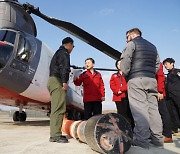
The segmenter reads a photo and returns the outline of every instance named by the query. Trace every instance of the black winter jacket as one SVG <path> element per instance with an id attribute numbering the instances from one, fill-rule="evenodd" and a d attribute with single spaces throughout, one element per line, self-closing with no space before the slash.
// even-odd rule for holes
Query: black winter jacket
<path id="1" fill-rule="evenodd" d="M 180 95 L 180 69 L 173 68 L 172 70 L 168 72 L 167 79 L 166 87 L 167 95 L 167 99 L 169 95 L 170 98 L 171 97 L 179 95 L 178 96 Z"/>
<path id="2" fill-rule="evenodd" d="M 50 76 L 54 76 L 59 78 L 61 83 L 67 83 L 69 79 L 70 65 L 70 54 L 69 56 L 67 49 L 63 47 L 65 46 L 60 46 L 60 47 L 56 52 L 53 57 L 50 64 Z"/>

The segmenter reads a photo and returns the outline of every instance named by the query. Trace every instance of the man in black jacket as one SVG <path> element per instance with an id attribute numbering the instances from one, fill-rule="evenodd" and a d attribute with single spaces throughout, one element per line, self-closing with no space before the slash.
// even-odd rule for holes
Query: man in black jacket
<path id="1" fill-rule="evenodd" d="M 121 69 L 127 79 L 128 83 L 128 96 L 130 108 L 134 119 L 135 124 L 134 131 L 133 141 L 133 145 L 139 146 L 145 148 L 149 148 L 149 142 L 157 146 L 163 146 L 162 125 L 162 121 L 158 109 L 157 94 L 157 82 L 155 77 L 157 70 L 158 72 L 160 62 L 156 47 L 151 43 L 141 37 L 141 32 L 138 28 L 134 28 L 126 32 L 127 42 L 126 47 L 121 56 L 122 59 L 121 64 Z"/>
<path id="2" fill-rule="evenodd" d="M 51 105 L 50 124 L 50 138 L 49 140 L 50 142 L 67 143 L 68 141 L 65 136 L 62 136 L 61 127 L 62 127 L 63 117 L 66 111 L 66 92 L 68 88 L 68 84 L 67 83 L 69 79 L 70 65 L 70 55 L 69 55 L 72 51 L 74 47 L 73 40 L 69 37 L 68 37 L 62 40 L 62 46 L 57 50 L 52 59 L 50 65 L 50 75 L 48 83 L 48 89 L 50 93 L 51 99 Z"/>
<path id="3" fill-rule="evenodd" d="M 166 99 L 168 104 L 167 104 L 169 108 L 169 112 L 171 117 L 172 125 L 172 129 L 174 133 L 177 133 L 178 131 L 178 126 L 180 129 L 180 69 L 178 69 L 174 68 L 174 66 L 175 60 L 172 58 L 167 58 L 163 61 L 164 67 L 165 65 L 166 70 L 168 70 L 167 80 L 166 85 L 166 91 L 167 95 Z"/>

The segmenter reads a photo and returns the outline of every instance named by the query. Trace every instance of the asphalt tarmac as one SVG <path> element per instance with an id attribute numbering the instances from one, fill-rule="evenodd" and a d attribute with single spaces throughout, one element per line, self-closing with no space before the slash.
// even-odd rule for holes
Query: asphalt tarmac
<path id="1" fill-rule="evenodd" d="M 48 141 L 49 139 L 49 119 L 47 118 L 27 118 L 27 122 L 13 122 L 11 116 L 10 118 L 8 112 L 0 112 L 0 154 L 97 154 L 97 152 L 93 151 L 87 144 L 81 143 L 78 141 L 72 138 L 68 137 L 69 139 L 69 143 L 65 144 L 59 143 L 52 143 Z M 151 146 L 149 150 L 138 147 L 131 147 L 128 152 L 125 153 L 128 154 L 180 154 L 180 132 L 174 136 L 173 137 L 174 143 L 166 143 L 163 148 L 152 147 Z"/>

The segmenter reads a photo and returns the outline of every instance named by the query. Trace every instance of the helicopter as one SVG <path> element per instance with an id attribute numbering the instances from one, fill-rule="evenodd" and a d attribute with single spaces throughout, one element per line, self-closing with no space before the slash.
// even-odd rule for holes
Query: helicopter
<path id="1" fill-rule="evenodd" d="M 14 112 L 13 117 L 13 121 L 25 121 L 27 116 L 23 109 L 41 110 L 46 111 L 50 111 L 50 97 L 49 93 L 47 89 L 47 85 L 49 74 L 49 67 L 51 59 L 54 53 L 50 49 L 49 47 L 36 37 L 37 35 L 37 31 L 36 26 L 31 14 L 33 14 L 41 18 L 51 24 L 67 32 L 76 37 L 107 55 L 116 60 L 120 57 L 121 53 L 100 40 L 82 29 L 71 23 L 47 16 L 40 12 L 40 9 L 35 7 L 29 3 L 21 4 L 16 0 L 0 0 L 0 70 L 0 100 L 1 104 L 10 106 L 19 107 L 19 111 Z M 70 77 L 68 85 L 69 87 L 67 93 L 67 114 L 69 119 L 78 120 L 83 117 L 83 104 L 82 100 L 83 92 L 83 87 L 76 87 L 73 83 L 73 76 L 81 73 L 83 68 L 72 66 L 71 68 Z"/>

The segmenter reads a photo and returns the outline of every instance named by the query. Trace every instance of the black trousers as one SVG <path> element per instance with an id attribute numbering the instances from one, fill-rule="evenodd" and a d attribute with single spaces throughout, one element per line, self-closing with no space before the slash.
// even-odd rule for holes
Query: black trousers
<path id="1" fill-rule="evenodd" d="M 177 99 L 179 98 L 175 98 L 175 99 L 174 101 L 171 97 L 171 99 L 168 99 L 166 102 L 167 106 L 170 116 L 172 126 L 172 130 L 175 131 L 179 130 L 177 129 L 180 128 L 180 115 L 178 109 L 178 107 L 175 101 L 175 100 L 178 101 Z M 180 99 L 179 102 L 180 104 Z"/>
<path id="2" fill-rule="evenodd" d="M 172 94 L 172 98 L 171 99 L 177 111 L 177 113 L 180 120 L 180 91 L 179 91 L 177 92 L 173 95 Z M 179 126 L 180 126 L 180 125 L 179 124 Z"/>
<path id="3" fill-rule="evenodd" d="M 159 112 L 160 113 L 163 125 L 163 134 L 165 137 L 172 138 L 172 129 L 171 125 L 172 126 L 170 117 L 166 104 L 165 100 L 162 100 L 158 102 L 158 106 Z"/>
<path id="4" fill-rule="evenodd" d="M 100 101 L 94 101 L 90 102 L 84 102 L 84 112 L 85 120 L 87 120 L 91 117 L 95 115 L 102 114 L 102 102 Z"/>
<path id="5" fill-rule="evenodd" d="M 121 115 L 126 118 L 131 125 L 132 129 L 134 128 L 134 120 L 130 109 L 129 104 L 128 98 L 124 98 L 120 101 L 116 101 L 115 104 L 116 102 L 117 113 Z"/>

